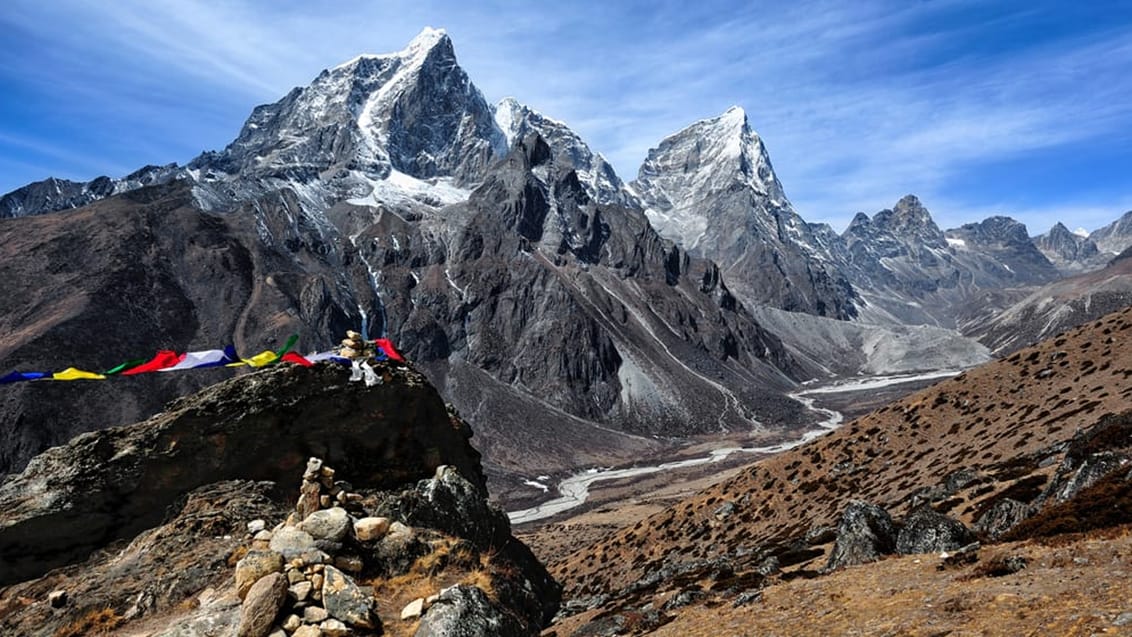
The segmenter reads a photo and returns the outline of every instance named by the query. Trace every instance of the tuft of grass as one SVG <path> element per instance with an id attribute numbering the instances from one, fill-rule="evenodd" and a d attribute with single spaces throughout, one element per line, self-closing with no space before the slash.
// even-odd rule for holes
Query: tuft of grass
<path id="1" fill-rule="evenodd" d="M 470 571 L 461 581 L 461 583 L 476 587 L 483 591 L 492 602 L 498 602 L 498 592 L 495 587 L 493 574 L 488 570 L 480 568 Z"/>
<path id="2" fill-rule="evenodd" d="M 95 635 L 108 635 L 114 630 L 125 623 L 125 619 L 112 608 L 90 610 L 77 619 L 59 628 L 53 633 L 53 637 L 83 637 Z"/>

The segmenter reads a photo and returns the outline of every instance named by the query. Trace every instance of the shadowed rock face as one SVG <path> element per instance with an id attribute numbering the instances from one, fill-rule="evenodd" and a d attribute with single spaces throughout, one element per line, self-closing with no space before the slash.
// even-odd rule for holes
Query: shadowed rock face
<path id="1" fill-rule="evenodd" d="M 309 369 L 295 366 L 278 367 L 232 379 L 171 405 L 168 411 L 142 423 L 86 434 L 36 457 L 23 473 L 0 484 L 0 559 L 5 565 L 0 584 L 33 577 L 52 567 L 84 558 L 90 551 L 116 538 L 127 538 L 159 522 L 166 508 L 189 490 L 208 483 L 232 479 L 291 482 L 309 456 L 320 456 L 349 474 L 357 486 L 388 488 L 431 476 L 442 463 L 456 467 L 483 496 L 487 494 L 478 454 L 467 442 L 472 432 L 458 419 L 450 415 L 434 389 L 418 374 L 403 368 L 381 368 L 389 382 L 370 388 L 347 382 L 348 374 L 339 366 L 324 365 Z"/>
<path id="2" fill-rule="evenodd" d="M 1091 238 L 1073 233 L 1059 221 L 1046 233 L 1035 238 L 1033 243 L 1063 274 L 1073 274 L 1102 267 L 1112 256 L 1100 252 L 1096 244 Z"/>
<path id="3" fill-rule="evenodd" d="M 352 325 L 342 307 L 353 307 L 333 271 L 335 261 L 310 229 L 287 223 L 287 195 L 264 199 L 248 207 L 249 214 L 215 215 L 195 208 L 188 185 L 181 182 L 129 192 L 76 211 L 0 221 L 4 259 L 0 263 L 0 365 L 5 369 L 56 371 L 72 365 L 95 371 L 109 368 L 131 358 L 150 357 L 156 349 L 213 349 L 232 342 L 245 356 L 276 346 L 294 332 L 302 333 L 301 352 L 323 344 Z M 160 410 L 167 401 L 233 375 L 222 368 L 174 374 L 150 374 L 96 383 L 24 383 L 0 388 L 0 472 L 18 471 L 34 454 L 88 430 L 138 421 Z M 280 243 L 267 246 L 258 239 L 257 226 L 275 234 Z"/>

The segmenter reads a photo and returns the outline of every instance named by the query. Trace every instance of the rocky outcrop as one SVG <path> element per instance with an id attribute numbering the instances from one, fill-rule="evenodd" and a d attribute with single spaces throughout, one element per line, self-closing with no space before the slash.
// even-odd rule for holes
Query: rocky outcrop
<path id="1" fill-rule="evenodd" d="M 975 541 L 975 536 L 965 525 L 936 511 L 929 506 L 925 505 L 916 508 L 905 517 L 896 539 L 895 547 L 897 552 L 904 555 L 952 551 L 964 547 Z"/>
<path id="2" fill-rule="evenodd" d="M 838 523 L 836 541 L 825 568 L 826 572 L 847 566 L 862 564 L 878 560 L 882 556 L 891 554 L 896 550 L 897 531 L 889 513 L 881 507 L 862 501 L 854 501 L 849 504 Z"/>
<path id="3" fill-rule="evenodd" d="M 381 384 L 348 383 L 349 372 L 339 367 L 282 367 L 244 376 L 179 402 L 170 412 L 134 426 L 88 434 L 72 446 L 37 460 L 0 490 L 0 546 L 44 558 L 49 547 L 73 562 L 41 577 L 42 568 L 10 552 L 3 554 L 8 587 L 0 588 L 0 633 L 35 636 L 75 634 L 101 626 L 155 626 L 162 637 L 204 637 L 208 635 L 379 635 L 383 624 L 399 622 L 407 591 L 423 592 L 418 612 L 437 634 L 462 634 L 460 626 L 498 626 L 504 635 L 534 635 L 557 610 L 559 587 L 523 545 L 511 536 L 505 515 L 488 504 L 477 456 L 467 443 L 468 427 L 446 411 L 434 392 L 410 368 L 376 366 Z M 239 480 L 210 483 L 162 505 L 162 495 L 184 493 L 197 479 L 193 464 L 220 475 L 238 473 L 234 466 L 280 479 L 303 475 L 297 498 L 289 498 L 276 482 Z M 89 552 L 131 537 L 131 526 L 112 524 L 102 517 L 140 516 L 145 501 L 159 516 L 123 550 Z M 299 450 L 318 450 L 359 472 L 337 471 L 319 458 L 295 458 Z M 59 522 L 73 532 L 47 532 L 51 522 Z M 62 512 L 78 509 L 73 522 Z M 278 502 L 291 499 L 290 514 Z M 102 503 L 101 517 L 90 503 Z"/>
<path id="4" fill-rule="evenodd" d="M 83 435 L 34 459 L 23 473 L 0 484 L 0 558 L 5 562 L 1 584 L 37 576 L 50 568 L 85 558 L 92 550 L 112 540 L 131 537 L 159 522 L 165 509 L 190 489 L 217 481 L 237 479 L 284 481 L 309 456 L 316 453 L 351 474 L 357 486 L 388 488 L 431 475 L 440 464 L 451 465 L 470 478 L 477 494 L 487 494 L 477 452 L 469 446 L 470 428 L 449 413 L 433 388 L 418 374 L 406 367 L 389 365 L 378 368 L 388 381 L 373 387 L 347 382 L 348 375 L 340 366 L 322 365 L 311 368 L 283 366 L 231 379 L 171 405 L 168 411 L 142 423 Z"/>
<path id="5" fill-rule="evenodd" d="M 459 585 L 447 589 L 440 593 L 428 610 L 415 633 L 415 637 L 459 637 L 477 635 L 491 635 L 501 637 L 521 637 L 532 633 L 514 619 L 493 606 L 485 593 L 475 586 Z"/>

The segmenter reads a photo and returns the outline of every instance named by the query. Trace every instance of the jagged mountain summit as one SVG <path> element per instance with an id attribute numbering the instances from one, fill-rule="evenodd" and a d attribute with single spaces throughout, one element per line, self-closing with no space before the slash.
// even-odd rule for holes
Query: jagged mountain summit
<path id="1" fill-rule="evenodd" d="M 880 211 L 872 217 L 859 213 L 839 238 L 826 232 L 825 241 L 861 297 L 861 317 L 864 322 L 936 325 L 953 329 L 965 302 L 985 290 L 1035 285 L 1052 281 L 1060 276 L 1056 269 L 1038 250 L 1029 238 L 1024 225 L 1007 217 L 992 217 L 980 222 L 942 232 L 917 196 L 907 195 L 892 208 Z"/>
<path id="2" fill-rule="evenodd" d="M 794 212 L 773 169 L 763 142 L 749 125 L 745 111 L 734 106 L 718 117 L 701 120 L 663 140 L 651 150 L 631 187 L 640 198 L 651 221 L 661 234 L 685 247 L 690 252 L 718 262 L 741 300 L 843 320 L 857 315 L 852 288 L 821 249 L 810 226 Z"/>
<path id="3" fill-rule="evenodd" d="M 1051 263 L 1063 274 L 1075 274 L 1102 267 L 1113 256 L 1102 254 L 1093 239 L 1071 231 L 1059 221 L 1046 233 L 1034 238 L 1034 244 Z"/>
<path id="4" fill-rule="evenodd" d="M 1115 221 L 1089 234 L 1089 238 L 1096 244 L 1099 250 L 1110 255 L 1118 255 L 1132 245 L 1132 211 L 1128 211 Z"/>
<path id="5" fill-rule="evenodd" d="M 564 123 L 548 117 L 522 104 L 512 97 L 507 97 L 495 105 L 495 120 L 505 137 L 508 147 L 532 133 L 536 133 L 554 150 L 561 160 L 572 166 L 591 199 L 600 204 L 629 206 L 635 203 L 632 195 L 614 169 L 602 155 L 594 153 L 582 139 Z"/>
<path id="6" fill-rule="evenodd" d="M 399 174 L 415 180 L 448 179 L 457 187 L 478 183 L 490 163 L 506 151 L 505 141 L 493 123 L 493 110 L 457 62 L 451 40 L 443 30 L 426 28 L 402 52 L 385 55 L 364 55 L 321 73 L 309 86 L 294 89 L 281 102 L 256 108 L 235 140 L 221 153 L 205 153 L 192 162 L 188 169 L 200 172 L 215 196 L 224 196 L 215 182 L 246 181 L 251 177 L 296 186 L 311 184 L 337 199 L 346 194 L 381 197 L 372 183 Z"/>

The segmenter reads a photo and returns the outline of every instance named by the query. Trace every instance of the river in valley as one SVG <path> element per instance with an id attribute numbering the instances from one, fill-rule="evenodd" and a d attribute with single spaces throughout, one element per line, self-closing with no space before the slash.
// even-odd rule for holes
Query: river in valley
<path id="1" fill-rule="evenodd" d="M 795 439 L 771 445 L 754 447 L 723 447 L 713 450 L 704 456 L 653 465 L 620 469 L 604 469 L 592 468 L 569 477 L 560 482 L 557 488 L 559 496 L 533 507 L 509 512 L 511 524 L 523 524 L 550 517 L 581 505 L 588 499 L 590 486 L 597 482 L 636 477 L 721 461 L 735 453 L 758 454 L 775 454 L 804 444 L 839 427 L 844 419 L 840 412 L 816 406 L 814 395 L 847 393 L 872 390 L 893 385 L 947 378 L 959 374 L 960 369 L 912 375 L 880 376 L 834 383 L 803 389 L 790 395 L 811 410 L 822 414 L 823 419 Z"/>

